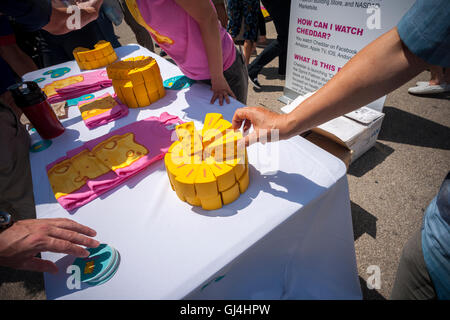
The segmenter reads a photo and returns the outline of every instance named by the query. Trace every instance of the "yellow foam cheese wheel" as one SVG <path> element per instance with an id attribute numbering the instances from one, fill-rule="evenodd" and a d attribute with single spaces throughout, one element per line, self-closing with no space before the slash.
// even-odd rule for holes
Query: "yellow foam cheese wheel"
<path id="1" fill-rule="evenodd" d="M 94 69 L 104 67 L 112 63 L 118 59 L 117 55 L 111 45 L 112 43 L 102 40 L 95 44 L 94 49 L 91 49 L 82 47 L 78 47 L 73 50 L 73 55 L 79 67 L 86 70 Z"/>
<path id="2" fill-rule="evenodd" d="M 159 67 L 155 59 L 143 56 L 139 56 L 122 60 L 109 65 L 106 68 L 109 80 L 111 78 L 113 88 L 119 99 L 130 108 L 136 108 L 148 106 L 166 95 Z"/>
<path id="3" fill-rule="evenodd" d="M 164 159 L 170 185 L 180 199 L 194 206 L 200 206 L 205 210 L 215 210 L 236 200 L 240 195 L 246 191 L 249 185 L 249 175 L 247 154 L 244 146 L 238 143 L 242 137 L 242 133 L 231 130 L 231 123 L 223 119 L 223 115 L 216 113 L 206 114 L 202 131 L 197 131 L 193 122 L 188 122 L 177 126 L 175 130 L 179 140 L 174 142 L 170 147 Z"/>

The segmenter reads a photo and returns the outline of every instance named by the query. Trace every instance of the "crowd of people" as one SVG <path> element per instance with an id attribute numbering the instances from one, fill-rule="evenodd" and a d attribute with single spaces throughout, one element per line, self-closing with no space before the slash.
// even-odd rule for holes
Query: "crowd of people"
<path id="1" fill-rule="evenodd" d="M 97 232 L 70 219 L 36 219 L 28 152 L 30 136 L 19 120 L 21 112 L 16 106 L 7 89 L 12 84 L 20 80 L 25 73 L 73 59 L 72 50 L 77 46 L 91 47 L 100 40 L 107 40 L 115 47 L 121 46 L 112 26 L 118 22 L 110 17 L 107 4 L 100 0 L 72 1 L 81 12 L 81 24 L 77 30 L 68 29 L 66 21 L 71 15 L 67 10 L 67 1 L 33 0 L 1 0 L 0 5 L 0 68 L 3 75 L 0 79 L 0 158 L 0 266 L 42 272 L 58 272 L 55 263 L 38 258 L 38 254 L 46 251 L 59 252 L 85 258 L 89 254 L 85 248 L 94 248 L 100 244 L 94 238 Z M 291 1 L 257 0 L 165 0 L 143 1 L 118 0 L 123 18 L 133 31 L 139 44 L 154 52 L 154 44 L 169 55 L 187 77 L 211 85 L 212 94 L 211 102 L 229 103 L 231 96 L 246 105 L 249 80 L 254 87 L 259 88 L 258 74 L 270 62 L 278 56 L 278 74 L 286 74 L 286 59 Z M 409 90 L 413 95 L 450 91 L 450 5 L 447 0 L 418 0 L 396 26 L 358 52 L 333 78 L 289 114 L 278 114 L 261 107 L 245 107 L 237 110 L 233 119 L 233 128 L 247 132 L 253 126 L 253 131 L 245 136 L 246 145 L 258 142 L 263 129 L 278 129 L 280 139 L 288 139 L 336 117 L 361 107 L 394 90 L 425 70 L 431 70 L 431 79 Z M 450 175 L 447 175 L 439 192 L 425 212 L 423 226 L 405 246 L 392 293 L 392 299 L 450 299 Z M 265 42 L 265 21 L 261 11 L 261 2 L 271 16 L 278 35 L 252 62 L 251 57 L 257 43 Z M 133 8 L 137 4 L 145 23 L 138 23 L 135 18 Z M 379 67 L 378 61 L 384 61 L 383 67 Z"/>

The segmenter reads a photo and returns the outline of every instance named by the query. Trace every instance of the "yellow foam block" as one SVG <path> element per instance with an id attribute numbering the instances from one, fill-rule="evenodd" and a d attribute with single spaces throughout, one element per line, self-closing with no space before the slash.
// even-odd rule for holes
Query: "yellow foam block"
<path id="1" fill-rule="evenodd" d="M 159 68 L 155 59 L 143 56 L 138 56 L 119 61 L 107 66 L 107 73 L 112 82 L 113 87 L 120 100 L 130 108 L 145 107 L 165 96 L 165 90 Z"/>
<path id="2" fill-rule="evenodd" d="M 92 153 L 107 167 L 113 170 L 126 167 L 138 160 L 148 153 L 148 150 L 143 146 L 135 142 L 133 133 L 127 133 L 123 135 L 115 135 L 100 143 L 92 149 Z"/>
<path id="3" fill-rule="evenodd" d="M 222 192 L 221 192 L 223 204 L 225 205 L 230 203 L 236 200 L 240 195 L 239 184 L 237 183 L 230 188 Z"/>
<path id="4" fill-rule="evenodd" d="M 78 47 L 73 50 L 73 55 L 80 69 L 94 69 L 106 66 L 112 63 L 117 60 L 117 56 L 114 50 L 110 44 L 112 43 L 102 40 L 95 44 L 93 49 L 86 48 L 82 47 Z"/>
<path id="5" fill-rule="evenodd" d="M 222 208 L 223 204 L 222 203 L 222 199 L 221 194 L 217 194 L 217 195 L 210 198 L 202 198 L 200 199 L 201 205 L 204 210 L 214 210 Z"/>
<path id="6" fill-rule="evenodd" d="M 208 155 L 213 155 L 215 159 L 219 161 L 227 159 L 232 159 L 238 157 L 238 141 L 243 138 L 241 132 L 232 130 L 227 130 L 220 138 L 216 138 L 216 140 L 205 147 L 205 153 Z M 239 150 L 239 153 L 242 153 L 242 150 Z"/>
<path id="7" fill-rule="evenodd" d="M 203 132 L 202 131 L 203 140 L 203 144 L 206 145 L 212 142 L 216 139 L 221 137 L 226 131 L 232 128 L 232 124 L 226 120 L 222 119 L 220 119 L 210 128 L 209 128 Z"/>
<path id="8" fill-rule="evenodd" d="M 57 199 L 62 196 L 64 196 L 81 188 L 85 183 L 85 179 L 81 176 L 76 168 L 72 164 L 72 162 L 69 158 L 56 164 L 48 170 L 48 175 L 49 181 L 56 198 Z"/>
<path id="9" fill-rule="evenodd" d="M 202 139 L 200 135 L 196 129 L 193 122 L 187 122 L 176 126 L 175 130 L 183 149 L 190 154 L 196 154 L 203 151 Z"/>
<path id="10" fill-rule="evenodd" d="M 202 136 L 204 136 L 206 131 L 214 127 L 214 126 L 219 120 L 223 119 L 223 116 L 221 114 L 217 113 L 208 113 L 205 117 L 204 121 L 204 125 L 202 131 Z"/>
<path id="11" fill-rule="evenodd" d="M 195 181 L 194 180 L 196 193 L 200 198 L 210 198 L 218 195 L 218 189 L 217 180 L 210 166 L 205 163 L 200 165 Z"/>
<path id="12" fill-rule="evenodd" d="M 221 114 L 206 114 L 205 121 L 209 127 L 215 127 L 219 133 L 225 133 L 224 136 L 209 134 L 209 129 L 200 131 L 196 131 L 193 121 L 176 126 L 178 140 L 173 143 L 165 156 L 165 164 L 171 186 L 181 200 L 196 206 L 200 206 L 205 210 L 215 210 L 234 201 L 247 189 L 249 184 L 248 161 L 244 145 L 243 150 L 236 150 L 236 142 L 243 137 L 240 132 L 226 131 L 231 125 L 228 121 L 224 120 Z M 229 149 L 233 151 L 229 157 L 216 157 L 207 154 L 206 149 L 210 150 L 217 149 L 221 151 Z M 204 140 L 199 144 L 195 144 L 195 139 Z M 209 140 L 209 144 L 205 144 L 205 137 Z M 204 137 L 200 132 L 205 133 Z"/>
<path id="13" fill-rule="evenodd" d="M 226 160 L 223 162 L 233 168 L 233 171 L 235 175 L 236 180 L 239 180 L 245 172 L 247 164 L 245 156 L 241 156 L 234 159 Z"/>
<path id="14" fill-rule="evenodd" d="M 240 178 L 238 182 L 239 184 L 239 190 L 241 194 L 245 192 L 248 188 L 249 184 L 249 171 L 247 166 L 246 169 L 244 173 L 241 178 Z"/>
<path id="15" fill-rule="evenodd" d="M 230 188 L 236 181 L 235 176 L 235 174 L 232 167 L 224 163 L 215 162 L 210 165 L 210 167 L 216 177 L 218 185 L 218 190 L 221 192 L 225 190 Z"/>
<path id="16" fill-rule="evenodd" d="M 174 185 L 175 189 L 179 191 L 185 198 L 189 198 L 194 199 L 196 195 L 194 183 L 199 167 L 199 165 L 193 164 L 189 164 L 183 165 L 177 167 L 178 171 L 174 180 Z"/>

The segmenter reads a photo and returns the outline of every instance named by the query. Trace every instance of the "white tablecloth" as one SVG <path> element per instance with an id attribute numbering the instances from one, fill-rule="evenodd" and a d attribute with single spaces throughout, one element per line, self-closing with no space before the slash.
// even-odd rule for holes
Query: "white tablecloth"
<path id="1" fill-rule="evenodd" d="M 50 148 L 42 152 L 30 154 L 37 214 L 38 218 L 67 217 L 89 226 L 98 232 L 96 239 L 117 248 L 121 255 L 120 266 L 115 276 L 103 285 L 92 287 L 82 285 L 81 289 L 68 289 L 66 282 L 70 274 L 65 272 L 75 257 L 45 252 L 42 257 L 56 262 L 59 267 L 58 275 L 45 274 L 46 295 L 50 299 L 268 299 L 361 299 L 361 294 L 356 265 L 348 188 L 345 165 L 339 160 L 301 137 L 274 143 L 252 145 L 249 149 L 250 188 L 236 201 L 219 210 L 207 212 L 180 201 L 170 187 L 163 161 L 156 163 L 121 186 L 105 194 L 84 206 L 71 215 L 57 203 L 51 190 L 45 169 L 46 165 L 82 143 L 138 120 L 167 111 L 187 121 L 194 120 L 200 128 L 207 112 L 221 112 L 227 120 L 231 120 L 235 109 L 243 105 L 234 100 L 228 106 L 210 105 L 211 92 L 207 86 L 196 83 L 190 88 L 177 91 L 168 90 L 165 97 L 148 107 L 140 109 L 130 109 L 130 114 L 126 117 L 92 130 L 86 128 L 76 107 L 69 108 L 69 118 L 62 121 L 67 131 L 54 140 Z M 115 50 L 120 58 L 149 54 L 157 59 L 163 79 L 182 74 L 175 65 L 137 45 L 128 45 Z M 65 77 L 81 72 L 74 61 L 29 73 L 24 78 L 29 81 L 41 77 L 46 70 L 67 66 L 72 69 Z M 110 88 L 97 92 L 95 96 L 114 91 Z M 55 80 L 48 77 L 41 86 Z"/>

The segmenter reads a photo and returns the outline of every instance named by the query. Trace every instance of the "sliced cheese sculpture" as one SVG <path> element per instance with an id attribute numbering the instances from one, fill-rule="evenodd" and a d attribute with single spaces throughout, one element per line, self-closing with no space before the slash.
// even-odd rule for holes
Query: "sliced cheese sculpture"
<path id="1" fill-rule="evenodd" d="M 116 61 L 118 58 L 110 42 L 102 40 L 96 44 L 92 50 L 87 48 L 82 47 L 78 47 L 73 50 L 73 54 L 76 61 L 80 69 L 85 69 L 89 70 L 104 67 Z"/>
<path id="2" fill-rule="evenodd" d="M 193 121 L 176 126 L 176 132 L 178 140 L 173 143 L 165 156 L 165 164 L 171 186 L 181 200 L 195 206 L 200 206 L 206 210 L 215 210 L 234 201 L 247 190 L 249 183 L 248 161 L 245 146 L 237 143 L 242 138 L 242 134 L 231 129 L 231 123 L 223 119 L 222 115 L 217 113 L 208 113 L 205 118 L 202 131 L 196 131 Z"/>
<path id="3" fill-rule="evenodd" d="M 131 108 L 145 107 L 165 96 L 165 91 L 159 67 L 155 59 L 149 57 L 139 56 L 122 60 L 112 64 L 107 67 L 107 72 L 108 76 L 112 81 L 112 85 L 117 95 L 122 102 Z"/>

